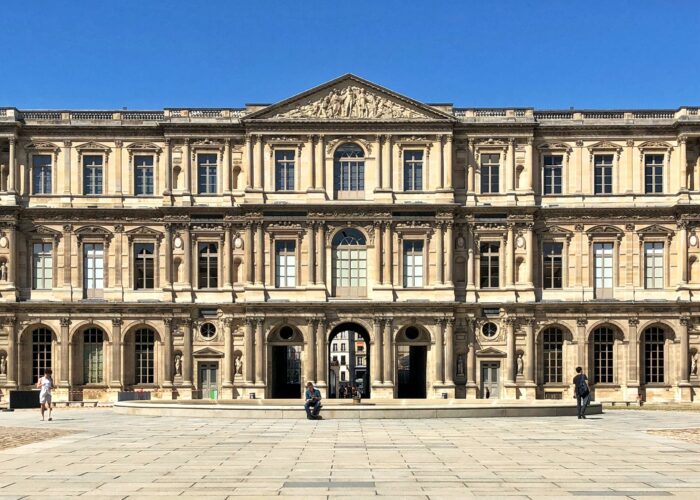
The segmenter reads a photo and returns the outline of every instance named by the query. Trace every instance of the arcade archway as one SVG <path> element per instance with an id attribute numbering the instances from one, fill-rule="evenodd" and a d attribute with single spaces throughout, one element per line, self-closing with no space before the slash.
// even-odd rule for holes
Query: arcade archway
<path id="1" fill-rule="evenodd" d="M 370 337 L 365 328 L 356 323 L 344 323 L 335 327 L 330 334 L 328 344 L 328 398 L 351 398 L 355 392 L 363 398 L 369 398 L 371 389 L 370 382 Z"/>

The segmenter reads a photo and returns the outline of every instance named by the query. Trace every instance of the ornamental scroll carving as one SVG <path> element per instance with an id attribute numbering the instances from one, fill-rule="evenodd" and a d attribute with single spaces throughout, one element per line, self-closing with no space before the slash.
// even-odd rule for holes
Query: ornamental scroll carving
<path id="1" fill-rule="evenodd" d="M 273 118 L 348 118 L 369 119 L 384 118 L 388 119 L 405 118 L 420 118 L 424 116 L 416 111 L 361 87 L 355 86 L 349 86 L 342 89 L 334 88 L 326 95 L 322 97 L 312 97 L 293 109 L 276 114 Z"/>

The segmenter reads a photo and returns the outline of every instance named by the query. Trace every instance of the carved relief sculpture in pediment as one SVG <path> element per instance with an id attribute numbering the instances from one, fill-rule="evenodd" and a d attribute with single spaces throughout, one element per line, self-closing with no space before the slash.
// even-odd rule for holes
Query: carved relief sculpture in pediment
<path id="1" fill-rule="evenodd" d="M 325 96 L 313 96 L 289 110 L 278 113 L 273 118 L 298 118 L 331 119 L 343 118 L 348 119 L 408 119 L 425 118 L 425 116 L 412 109 L 397 102 L 363 87 L 352 85 L 342 88 L 332 88 Z"/>

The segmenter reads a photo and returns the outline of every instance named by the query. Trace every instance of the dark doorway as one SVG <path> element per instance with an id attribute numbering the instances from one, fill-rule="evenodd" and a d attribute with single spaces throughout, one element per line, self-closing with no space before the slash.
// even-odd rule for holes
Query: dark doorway
<path id="1" fill-rule="evenodd" d="M 301 397 L 301 373 L 300 360 L 301 346 L 284 346 L 274 345 L 271 349 L 271 398 L 292 398 L 296 399 Z"/>
<path id="2" fill-rule="evenodd" d="M 426 398 L 426 372 L 427 350 L 426 346 L 400 345 L 397 348 L 398 384 L 398 398 Z"/>
<path id="3" fill-rule="evenodd" d="M 328 382 L 328 398 L 352 398 L 355 392 L 362 398 L 369 398 L 371 389 L 370 380 L 370 340 L 369 335 L 363 327 L 354 323 L 345 323 L 334 328 L 330 335 L 328 343 L 328 365 L 329 369 Z"/>

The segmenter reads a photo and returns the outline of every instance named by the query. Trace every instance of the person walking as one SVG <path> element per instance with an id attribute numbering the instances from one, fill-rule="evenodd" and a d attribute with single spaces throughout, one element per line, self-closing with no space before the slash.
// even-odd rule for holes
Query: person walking
<path id="1" fill-rule="evenodd" d="M 313 382 L 308 382 L 306 387 L 305 396 L 305 403 L 304 407 L 307 415 L 307 419 L 312 420 L 321 419 L 320 414 L 319 416 L 321 405 L 321 394 L 319 390 L 314 388 Z"/>
<path id="2" fill-rule="evenodd" d="M 46 409 L 48 409 L 48 421 L 52 421 L 52 399 L 51 392 L 54 387 L 52 376 L 52 369 L 46 369 L 44 376 L 40 378 L 37 384 L 37 388 L 40 388 L 40 394 L 41 414 L 42 420 L 43 422 Z"/>
<path id="3" fill-rule="evenodd" d="M 581 366 L 575 368 L 577 375 L 573 378 L 574 390 L 574 395 L 577 401 L 577 411 L 578 419 L 586 419 L 585 413 L 590 401 L 591 395 L 587 377 L 583 372 L 583 370 Z"/>

